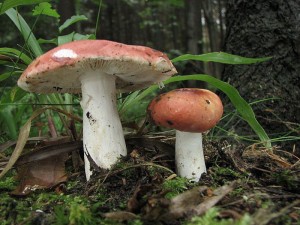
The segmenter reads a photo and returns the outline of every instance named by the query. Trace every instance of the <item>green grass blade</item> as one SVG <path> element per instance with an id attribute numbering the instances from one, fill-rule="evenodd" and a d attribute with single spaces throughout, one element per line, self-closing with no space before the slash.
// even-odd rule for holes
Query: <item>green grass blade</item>
<path id="1" fill-rule="evenodd" d="M 130 93 L 126 98 L 121 101 L 121 104 L 119 104 L 119 111 L 123 111 L 123 108 L 127 108 L 125 107 L 132 102 L 132 100 L 133 102 L 135 98 L 138 97 L 139 91 L 135 91 L 135 92 Z"/>
<path id="2" fill-rule="evenodd" d="M 0 48 L 0 54 L 3 55 L 10 56 L 18 58 L 26 64 L 28 65 L 29 64 L 32 62 L 32 59 L 28 56 L 22 52 L 16 49 L 12 48 Z"/>
<path id="3" fill-rule="evenodd" d="M 13 22 L 21 33 L 24 38 L 25 41 L 33 52 L 35 56 L 36 57 L 43 54 L 43 52 L 37 40 L 32 32 L 32 31 L 26 22 L 20 14 L 14 9 L 10 9 L 5 12 L 7 15 Z"/>
<path id="4" fill-rule="evenodd" d="M 22 5 L 30 5 L 37 4 L 43 2 L 47 2 L 51 0 L 6 0 L 2 3 L 0 3 L 0 15 L 4 13 L 5 11 L 14 7 L 16 7 Z"/>
<path id="5" fill-rule="evenodd" d="M 16 121 L 11 111 L 11 107 L 7 107 L 3 109 L 0 112 L 1 119 L 3 124 L 5 124 L 5 125 L 7 129 L 6 131 L 9 137 L 14 140 L 17 138 L 17 128 Z"/>
<path id="6" fill-rule="evenodd" d="M 227 64 L 251 64 L 261 62 L 263 62 L 268 60 L 272 57 L 256 58 L 250 58 L 238 56 L 223 52 L 211 52 L 213 53 L 209 53 L 200 55 L 194 55 L 188 54 L 182 55 L 173 59 L 172 61 L 173 63 L 181 61 L 194 60 L 202 61 L 207 62 L 215 62 Z"/>
<path id="7" fill-rule="evenodd" d="M 22 73 L 19 71 L 15 71 L 11 72 L 7 72 L 2 74 L 0 74 L 0 82 L 5 80 L 9 78 L 14 75 L 18 75 L 18 76 Z"/>

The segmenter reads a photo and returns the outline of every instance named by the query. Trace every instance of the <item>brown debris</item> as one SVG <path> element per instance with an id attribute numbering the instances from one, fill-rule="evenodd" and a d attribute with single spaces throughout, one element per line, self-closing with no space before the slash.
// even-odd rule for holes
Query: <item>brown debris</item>
<path id="1" fill-rule="evenodd" d="M 64 153 L 62 154 L 53 156 L 43 159 L 30 162 L 17 167 L 18 174 L 17 178 L 20 182 L 16 189 L 10 194 L 14 195 L 21 196 L 27 195 L 33 191 L 40 189 L 51 188 L 67 180 L 67 177 L 65 169 L 65 162 L 68 158 L 68 154 Z"/>

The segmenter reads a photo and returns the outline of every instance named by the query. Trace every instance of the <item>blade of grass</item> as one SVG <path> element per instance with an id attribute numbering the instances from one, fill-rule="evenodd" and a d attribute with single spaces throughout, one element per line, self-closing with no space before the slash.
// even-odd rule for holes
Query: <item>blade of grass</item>
<path id="1" fill-rule="evenodd" d="M 208 53 L 200 55 L 194 55 L 188 54 L 182 55 L 171 60 L 173 63 L 181 61 L 193 60 L 197 60 L 207 62 L 215 62 L 227 64 L 250 64 L 267 61 L 268 60 L 272 58 L 270 57 L 256 58 L 250 58 L 238 56 L 223 52 L 211 52 L 213 53 Z"/>
<path id="2" fill-rule="evenodd" d="M 22 52 L 16 49 L 12 48 L 0 48 L 0 54 L 2 55 L 14 57 L 18 58 L 22 61 L 28 65 L 32 62 L 32 59 L 28 56 Z"/>
<path id="3" fill-rule="evenodd" d="M 10 19 L 11 19 L 18 29 L 22 35 L 25 41 L 33 52 L 35 56 L 35 57 L 39 56 L 43 54 L 43 52 L 37 40 L 32 32 L 31 28 L 29 27 L 27 23 L 21 15 L 14 9 L 10 9 L 5 12 Z"/>
<path id="4" fill-rule="evenodd" d="M 96 24 L 94 25 L 96 25 L 95 29 L 95 33 L 94 34 L 96 40 L 97 31 L 98 33 L 100 31 L 99 21 L 101 12 L 102 3 L 102 0 L 99 0 L 99 5 L 97 15 Z M 99 31 L 98 30 L 99 28 Z"/>
<path id="5" fill-rule="evenodd" d="M 15 140 L 17 136 L 17 129 L 14 117 L 11 111 L 11 107 L 7 107 L 7 108 L 1 110 L 0 113 L 2 121 L 6 126 L 7 128 L 7 133 L 11 139 Z"/>

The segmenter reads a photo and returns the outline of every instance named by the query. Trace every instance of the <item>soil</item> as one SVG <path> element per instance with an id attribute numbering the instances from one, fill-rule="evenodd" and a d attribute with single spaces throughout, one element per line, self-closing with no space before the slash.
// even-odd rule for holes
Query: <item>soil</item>
<path id="1" fill-rule="evenodd" d="M 266 149 L 258 145 L 246 146 L 240 143 L 236 144 L 230 144 L 225 141 L 218 141 L 204 140 L 205 152 L 208 172 L 202 176 L 200 181 L 194 183 L 182 178 L 177 177 L 174 172 L 174 138 L 167 136 L 146 136 L 126 139 L 129 151 L 128 156 L 121 159 L 119 163 L 110 171 L 94 172 L 90 181 L 86 183 L 83 166 L 75 168 L 71 158 L 66 162 L 67 168 L 68 180 L 49 188 L 33 191 L 24 196 L 17 196 L 10 194 L 19 183 L 11 179 L 16 172 L 12 171 L 0 181 L 0 212 L 1 224 L 167 224 L 236 224 L 240 221 L 244 221 L 244 224 L 300 224 L 300 169 L 299 158 L 292 154 L 277 148 L 271 149 Z M 217 208 L 217 214 L 205 223 L 195 222 L 197 218 L 207 218 L 206 214 Z"/>

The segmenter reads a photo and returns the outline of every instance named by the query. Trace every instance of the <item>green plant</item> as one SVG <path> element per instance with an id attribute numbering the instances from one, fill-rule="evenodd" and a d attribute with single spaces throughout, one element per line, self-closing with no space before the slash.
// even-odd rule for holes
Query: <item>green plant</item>
<path id="1" fill-rule="evenodd" d="M 176 177 L 176 178 L 169 180 L 165 180 L 163 184 L 162 185 L 163 190 L 168 191 L 168 192 L 165 197 L 170 199 L 171 198 L 172 198 L 179 194 L 188 189 L 188 187 L 192 186 L 192 185 L 187 178 L 180 177 Z"/>
<path id="2" fill-rule="evenodd" d="M 297 190 L 299 187 L 299 177 L 298 179 L 296 173 L 290 170 L 286 169 L 281 171 L 275 172 L 274 171 L 271 175 L 271 179 L 275 180 L 274 181 L 288 190 Z"/>
<path id="3" fill-rule="evenodd" d="M 72 204 L 70 208 L 69 220 L 69 224 L 72 225 L 84 225 L 93 224 L 93 219 L 91 213 L 85 206 L 78 204 Z"/>
<path id="4" fill-rule="evenodd" d="M 214 181 L 218 183 L 223 183 L 229 180 L 243 179 L 244 177 L 244 175 L 233 170 L 233 169 L 226 167 L 220 167 L 216 166 L 218 167 L 214 167 L 214 169 L 211 173 L 211 175 Z"/>
<path id="5" fill-rule="evenodd" d="M 54 209 L 54 214 L 55 216 L 53 220 L 54 220 L 54 224 L 59 225 L 87 225 L 95 223 L 95 221 L 93 218 L 91 213 L 88 208 L 87 208 L 83 205 L 76 203 L 71 203 L 69 207 L 57 206 Z"/>
<path id="6" fill-rule="evenodd" d="M 15 189 L 17 183 L 13 175 L 9 176 L 8 176 L 1 180 L 0 181 L 0 191 L 6 190 L 10 191 L 14 190 L 14 187 Z"/>
<path id="7" fill-rule="evenodd" d="M 59 205 L 59 206 L 54 207 L 54 217 L 55 215 L 54 224 L 57 225 L 68 225 L 69 223 L 69 213 L 67 209 L 63 206 Z"/>
<path id="8" fill-rule="evenodd" d="M 185 223 L 185 225 L 250 225 L 251 223 L 251 219 L 249 215 L 247 214 L 246 214 L 241 218 L 239 220 L 227 219 L 219 219 L 218 217 L 219 213 L 219 209 L 214 207 L 210 209 L 202 216 L 200 218 L 199 216 L 192 218 L 190 222 Z"/>

